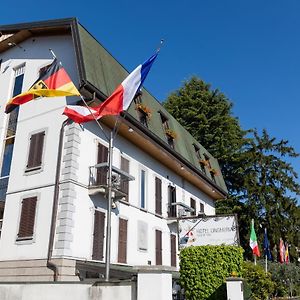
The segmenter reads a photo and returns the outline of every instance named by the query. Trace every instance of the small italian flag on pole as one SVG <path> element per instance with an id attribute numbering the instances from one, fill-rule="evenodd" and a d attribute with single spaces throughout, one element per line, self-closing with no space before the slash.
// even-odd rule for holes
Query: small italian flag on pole
<path id="1" fill-rule="evenodd" d="M 252 219 L 251 225 L 250 242 L 250 246 L 252 249 L 253 254 L 254 256 L 254 260 L 256 264 L 256 256 L 260 257 L 260 252 L 258 247 L 257 238 L 254 227 L 254 220 Z"/>

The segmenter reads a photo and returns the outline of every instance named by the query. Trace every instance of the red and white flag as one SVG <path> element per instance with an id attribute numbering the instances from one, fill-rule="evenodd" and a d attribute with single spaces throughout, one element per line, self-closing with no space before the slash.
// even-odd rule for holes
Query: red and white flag
<path id="1" fill-rule="evenodd" d="M 281 237 L 280 240 L 279 248 L 280 254 L 280 263 L 284 263 L 285 261 L 285 257 L 286 253 L 284 252 L 286 252 L 283 240 L 282 239 Z"/>

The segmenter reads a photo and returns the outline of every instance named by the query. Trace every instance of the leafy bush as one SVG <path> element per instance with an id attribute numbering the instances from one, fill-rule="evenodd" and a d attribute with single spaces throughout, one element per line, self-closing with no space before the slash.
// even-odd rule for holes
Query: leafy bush
<path id="1" fill-rule="evenodd" d="M 243 277 L 246 281 L 247 283 L 250 287 L 252 292 L 252 297 L 249 299 L 258 300 L 265 300 L 274 295 L 275 287 L 275 283 L 272 281 L 270 273 L 265 273 L 265 271 L 262 266 L 258 265 L 255 265 L 251 262 L 245 262 L 243 266 Z"/>
<path id="2" fill-rule="evenodd" d="M 237 276 L 242 276 L 243 254 L 243 250 L 241 247 L 220 245 L 222 246 L 200 246 L 183 248 L 180 253 L 180 285 L 184 288 L 186 299 L 192 300 L 201 299 L 219 300 L 226 299 L 226 292 L 225 281 L 226 277 Z"/>
<path id="3" fill-rule="evenodd" d="M 275 296 L 289 296 L 292 291 L 292 296 L 300 296 L 300 267 L 293 263 L 286 264 L 282 264 L 273 262 L 268 262 L 268 270 L 271 274 L 272 279 L 275 284 L 275 293 L 274 291 Z"/>

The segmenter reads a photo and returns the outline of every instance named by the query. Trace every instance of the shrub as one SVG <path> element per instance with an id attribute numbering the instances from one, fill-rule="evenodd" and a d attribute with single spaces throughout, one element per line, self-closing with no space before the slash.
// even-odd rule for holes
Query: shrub
<path id="1" fill-rule="evenodd" d="M 180 285 L 184 288 L 186 299 L 194 300 L 202 299 L 219 300 L 226 299 L 225 278 L 233 276 L 242 276 L 243 250 L 241 247 L 220 245 L 222 246 L 200 246 L 183 248 L 180 253 Z"/>
<path id="2" fill-rule="evenodd" d="M 271 274 L 272 279 L 275 284 L 275 290 L 274 292 L 275 296 L 289 296 L 291 292 L 293 296 L 300 296 L 300 267 L 293 263 L 286 264 L 282 264 L 273 262 L 268 262 L 268 270 Z"/>
<path id="3" fill-rule="evenodd" d="M 252 292 L 252 296 L 251 299 L 256 300 L 263 300 L 267 299 L 274 294 L 275 288 L 275 283 L 272 281 L 270 273 L 265 273 L 263 267 L 259 265 L 255 265 L 251 262 L 245 262 L 243 266 L 243 277 L 246 281 L 247 283 L 250 287 Z"/>

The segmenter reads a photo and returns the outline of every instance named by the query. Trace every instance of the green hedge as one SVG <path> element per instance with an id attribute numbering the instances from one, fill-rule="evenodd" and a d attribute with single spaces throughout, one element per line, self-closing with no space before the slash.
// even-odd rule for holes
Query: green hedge
<path id="1" fill-rule="evenodd" d="M 226 277 L 242 275 L 243 255 L 244 250 L 240 247 L 234 246 L 228 246 L 223 245 L 219 246 L 200 246 L 183 248 L 180 253 L 180 285 L 184 288 L 186 299 L 192 300 L 207 299 L 213 300 L 214 299 L 219 300 L 226 299 L 226 294 L 225 281 Z"/>

